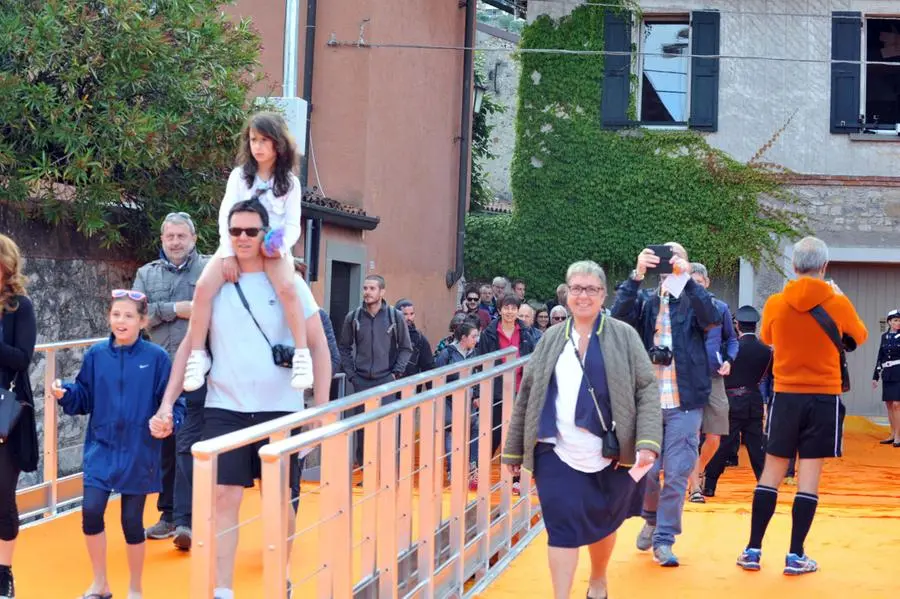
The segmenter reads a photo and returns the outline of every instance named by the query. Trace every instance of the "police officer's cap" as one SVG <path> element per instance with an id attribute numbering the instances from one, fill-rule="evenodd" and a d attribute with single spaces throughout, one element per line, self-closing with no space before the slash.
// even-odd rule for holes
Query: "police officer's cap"
<path id="1" fill-rule="evenodd" d="M 752 306 L 746 305 L 738 309 L 735 314 L 735 318 L 739 323 L 755 324 L 759 322 L 761 317 L 759 311 Z"/>
<path id="2" fill-rule="evenodd" d="M 895 309 L 888 312 L 886 320 L 890 321 L 892 319 L 896 318 L 900 318 L 900 310 L 896 309 Z"/>

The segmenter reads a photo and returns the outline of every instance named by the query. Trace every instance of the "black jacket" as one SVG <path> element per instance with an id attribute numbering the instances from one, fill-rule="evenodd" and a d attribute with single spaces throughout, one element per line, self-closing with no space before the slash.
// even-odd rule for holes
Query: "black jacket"
<path id="1" fill-rule="evenodd" d="M 711 390 L 711 384 L 705 344 L 705 331 L 721 323 L 721 317 L 712 300 L 712 296 L 705 288 L 689 279 L 680 298 L 672 298 L 669 302 L 672 330 L 672 341 L 681 410 L 700 408 L 707 403 Z M 658 293 L 641 290 L 641 282 L 630 279 L 618 286 L 615 303 L 610 311 L 613 317 L 624 321 L 636 328 L 648 350 L 653 346 L 661 300 Z"/>
<path id="2" fill-rule="evenodd" d="M 33 356 L 36 339 L 36 319 L 32 303 L 28 297 L 20 296 L 15 299 L 18 303 L 18 308 L 14 311 L 4 310 L 0 324 L 2 324 L 2 339 L 0 339 L 0 383 L 5 389 L 9 389 L 11 381 L 15 383 L 14 391 L 19 401 L 26 403 L 29 407 L 23 410 L 16 426 L 11 432 L 8 439 L 8 445 L 21 471 L 30 472 L 37 469 L 39 454 L 34 403 L 28 372 Z"/>
<path id="3" fill-rule="evenodd" d="M 499 340 L 498 327 L 501 318 L 497 317 L 491 321 L 491 322 L 481 333 L 478 345 L 476 349 L 477 354 L 482 356 L 500 350 Z M 525 356 L 531 354 L 534 350 L 539 340 L 539 336 L 534 329 L 525 325 L 523 321 L 517 319 L 516 324 L 520 330 L 520 337 L 519 356 Z M 495 401 L 502 396 L 502 377 L 494 378 L 493 392 Z M 502 362 L 497 360 L 494 365 L 498 365 Z"/>
<path id="4" fill-rule="evenodd" d="M 425 336 L 418 329 L 413 326 L 408 326 L 412 353 L 407 365 L 404 376 L 410 376 L 433 369 L 435 366 L 434 358 L 430 344 Z"/>
<path id="5" fill-rule="evenodd" d="M 892 365 L 885 368 L 884 364 L 900 360 L 900 333 L 895 333 L 890 330 L 881 335 L 881 343 L 878 352 L 875 369 L 873 375 L 873 380 L 878 382 L 879 378 L 886 382 L 893 382 L 900 381 L 900 364 Z"/>

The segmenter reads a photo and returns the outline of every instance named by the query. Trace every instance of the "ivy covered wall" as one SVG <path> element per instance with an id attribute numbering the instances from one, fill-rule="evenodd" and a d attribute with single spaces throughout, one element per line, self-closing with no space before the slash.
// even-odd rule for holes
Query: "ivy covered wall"
<path id="1" fill-rule="evenodd" d="M 758 160 L 743 165 L 712 147 L 695 131 L 652 131 L 636 127 L 614 130 L 602 129 L 600 115 L 604 59 L 602 54 L 565 54 L 535 51 L 545 49 L 603 51 L 604 8 L 584 5 L 556 22 L 543 15 L 524 29 L 519 57 L 522 63 L 515 149 L 512 168 L 513 214 L 503 216 L 472 214 L 468 219 L 466 245 L 466 278 L 487 279 L 499 273 L 527 280 L 531 296 L 551 297 L 571 261 L 587 258 L 595 260 L 617 277 L 630 271 L 640 250 L 650 244 L 676 240 L 686 245 L 692 259 L 704 262 L 715 275 L 733 274 L 742 256 L 756 263 L 772 262 L 781 236 L 795 237 L 804 226 L 795 200 L 783 190 L 774 171 Z"/>

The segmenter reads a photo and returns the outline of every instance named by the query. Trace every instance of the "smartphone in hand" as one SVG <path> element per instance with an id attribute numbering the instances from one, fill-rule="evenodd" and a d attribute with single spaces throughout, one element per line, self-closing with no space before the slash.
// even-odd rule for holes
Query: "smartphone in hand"
<path id="1" fill-rule="evenodd" d="M 673 270 L 672 264 L 670 262 L 674 255 L 672 247 L 665 245 L 651 245 L 647 248 L 654 252 L 654 254 L 660 258 L 660 262 L 656 267 L 647 269 L 648 273 L 663 274 L 671 274 Z"/>

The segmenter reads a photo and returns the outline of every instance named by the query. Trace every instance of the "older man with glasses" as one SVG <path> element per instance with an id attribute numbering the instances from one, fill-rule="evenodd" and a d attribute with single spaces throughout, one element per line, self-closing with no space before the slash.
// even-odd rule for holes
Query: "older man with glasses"
<path id="1" fill-rule="evenodd" d="M 161 248 L 159 258 L 141 267 L 137 272 L 133 289 L 145 293 L 149 302 L 149 332 L 153 342 L 164 347 L 172 360 L 186 333 L 191 312 L 194 289 L 208 258 L 196 252 L 196 228 L 189 214 L 183 212 L 168 213 L 161 223 Z M 205 395 L 205 387 L 185 395 L 188 412 L 185 423 L 177 435 L 167 436 L 162 445 L 162 463 L 163 489 L 158 498 L 157 507 L 161 515 L 160 520 L 145 531 L 148 539 L 166 539 L 174 536 L 176 547 L 185 550 L 190 549 L 191 533 L 192 458 L 189 445 L 199 440 L 202 429 L 202 411 Z"/>
<path id="2" fill-rule="evenodd" d="M 550 313 L 550 326 L 553 326 L 563 322 L 567 319 L 568 315 L 566 308 L 561 305 L 558 305 L 553 307 Z"/>

